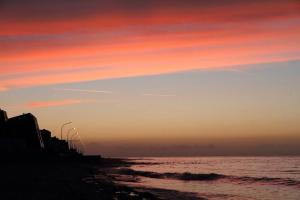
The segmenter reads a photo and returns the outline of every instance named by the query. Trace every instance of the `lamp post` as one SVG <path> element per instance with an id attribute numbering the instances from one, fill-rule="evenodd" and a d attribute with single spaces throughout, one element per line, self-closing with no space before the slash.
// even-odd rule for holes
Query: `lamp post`
<path id="1" fill-rule="evenodd" d="M 80 143 L 82 147 L 82 151 L 83 149 L 82 153 L 86 152 L 85 151 L 85 145 L 82 140 L 79 134 L 78 137 Z"/>
<path id="2" fill-rule="evenodd" d="M 83 151 L 80 153 L 84 153 L 85 151 L 85 145 L 82 140 L 79 134 L 77 134 L 79 141 L 81 145 L 82 149 L 81 151 Z"/>
<path id="3" fill-rule="evenodd" d="M 70 128 L 67 133 L 67 143 L 69 140 L 69 136 L 71 132 L 72 131 L 77 129 L 75 128 Z"/>
<path id="4" fill-rule="evenodd" d="M 69 141 L 70 141 L 70 148 L 73 148 L 73 141 L 72 143 L 73 137 L 78 136 L 78 131 L 74 133 L 71 137 Z"/>
<path id="5" fill-rule="evenodd" d="M 62 124 L 61 129 L 61 141 L 63 138 L 62 139 L 63 135 L 62 137 L 63 134 L 63 130 L 64 126 L 65 126 L 72 123 L 73 122 L 69 122 Z"/>
<path id="6" fill-rule="evenodd" d="M 78 140 L 80 143 L 80 145 L 82 149 L 81 148 L 80 153 L 83 153 L 85 150 L 85 146 L 81 139 L 80 135 L 79 135 L 78 131 L 72 135 L 70 141 L 71 147 L 74 148 L 74 146 L 72 140 L 73 142 L 72 138 L 76 136 L 77 136 Z"/>

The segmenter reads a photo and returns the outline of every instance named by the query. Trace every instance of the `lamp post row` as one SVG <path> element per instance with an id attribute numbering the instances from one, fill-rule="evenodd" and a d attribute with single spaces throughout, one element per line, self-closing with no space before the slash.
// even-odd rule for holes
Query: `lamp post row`
<path id="1" fill-rule="evenodd" d="M 72 146 L 71 141 L 72 143 L 72 138 L 75 136 L 77 136 L 82 147 L 83 148 L 85 148 L 83 143 L 78 133 L 78 131 L 76 131 L 71 137 L 69 141 L 69 136 L 72 131 L 77 129 L 73 127 L 74 128 L 70 128 L 67 133 L 67 141 L 69 145 L 71 145 L 70 147 L 72 147 Z M 71 124 L 72 124 L 72 122 L 69 122 L 62 124 L 61 129 L 61 140 L 63 140 L 63 130 L 64 126 Z"/>
<path id="2" fill-rule="evenodd" d="M 69 137 L 70 133 L 74 130 L 76 130 L 76 128 L 72 127 L 74 128 L 70 128 L 67 133 L 67 141 L 69 141 Z"/>
<path id="3" fill-rule="evenodd" d="M 78 131 L 74 133 L 71 137 L 69 141 L 71 148 L 73 148 L 74 147 L 73 142 L 74 141 L 76 141 L 72 139 L 76 136 L 77 136 L 79 142 L 81 147 L 81 152 L 84 152 L 85 150 L 85 146 L 79 134 L 78 135 Z"/>
<path id="4" fill-rule="evenodd" d="M 63 138 L 63 130 L 64 126 L 65 126 L 72 123 L 73 122 L 69 122 L 62 124 L 61 129 L 61 141 Z"/>

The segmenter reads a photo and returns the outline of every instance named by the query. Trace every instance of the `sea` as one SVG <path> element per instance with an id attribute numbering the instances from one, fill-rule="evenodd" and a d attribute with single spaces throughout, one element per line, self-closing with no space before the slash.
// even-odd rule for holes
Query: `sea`
<path id="1" fill-rule="evenodd" d="M 300 157 L 294 156 L 292 157 L 164 157 L 130 158 L 139 164 L 131 166 L 131 170 L 140 178 L 138 184 L 144 187 L 158 188 L 162 189 L 175 190 L 182 192 L 190 192 L 209 200 L 300 200 Z"/>

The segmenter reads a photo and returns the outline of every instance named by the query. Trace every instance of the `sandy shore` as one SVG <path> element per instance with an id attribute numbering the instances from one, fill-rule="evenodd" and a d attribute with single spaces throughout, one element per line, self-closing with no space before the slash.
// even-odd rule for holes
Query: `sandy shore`
<path id="1" fill-rule="evenodd" d="M 23 200 L 63 200 L 67 199 L 78 200 L 142 200 L 169 199 L 176 199 L 189 200 L 200 199 L 190 194 L 186 194 L 174 191 L 137 187 L 132 187 L 121 184 L 116 181 L 115 177 L 109 174 L 110 169 L 114 167 L 128 165 L 128 163 L 115 159 L 106 159 L 99 163 L 88 164 L 86 163 L 10 163 L 0 164 L 0 193 L 1 199 L 14 200 L 14 199 Z"/>
<path id="2" fill-rule="evenodd" d="M 138 176 L 132 174 L 128 175 L 128 173 L 122 173 L 127 169 L 132 165 L 137 164 L 141 164 L 130 160 L 123 160 L 115 167 L 102 168 L 98 168 L 97 176 L 95 176 L 96 180 L 99 180 L 98 176 L 102 174 L 104 179 L 109 179 L 115 184 L 119 186 L 124 186 L 131 190 L 132 194 L 136 196 L 145 196 L 139 199 L 147 200 L 146 199 L 177 200 L 206 200 L 203 198 L 198 196 L 198 194 L 186 192 L 181 192 L 179 191 L 162 189 L 158 188 L 144 187 L 138 184 L 137 184 L 140 180 Z M 113 163 L 118 163 L 118 161 L 113 161 Z"/>

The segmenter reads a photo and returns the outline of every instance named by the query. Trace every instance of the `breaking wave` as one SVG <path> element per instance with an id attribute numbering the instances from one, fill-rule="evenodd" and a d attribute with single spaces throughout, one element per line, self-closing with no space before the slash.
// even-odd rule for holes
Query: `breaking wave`
<path id="1" fill-rule="evenodd" d="M 121 174 L 128 175 L 132 175 L 145 177 L 152 178 L 164 179 L 168 179 L 187 180 L 185 181 L 194 180 L 199 180 L 197 181 L 204 180 L 202 181 L 216 180 L 222 178 L 224 178 L 224 175 L 217 174 L 213 173 L 205 174 L 194 174 L 186 172 L 187 173 L 161 173 L 145 171 L 137 171 L 130 169 L 120 169 L 119 172 Z"/>
<path id="2" fill-rule="evenodd" d="M 292 179 L 277 178 L 263 177 L 254 177 L 240 176 L 242 177 L 236 176 L 230 176 L 214 173 L 198 173 L 196 174 L 187 172 L 183 173 L 162 173 L 146 171 L 138 171 L 126 168 L 125 168 L 117 170 L 119 174 L 144 177 L 160 179 L 173 179 L 187 181 L 211 181 L 222 180 L 240 184 L 258 183 L 267 184 L 278 185 L 293 186 L 300 187 L 300 181 Z"/>

